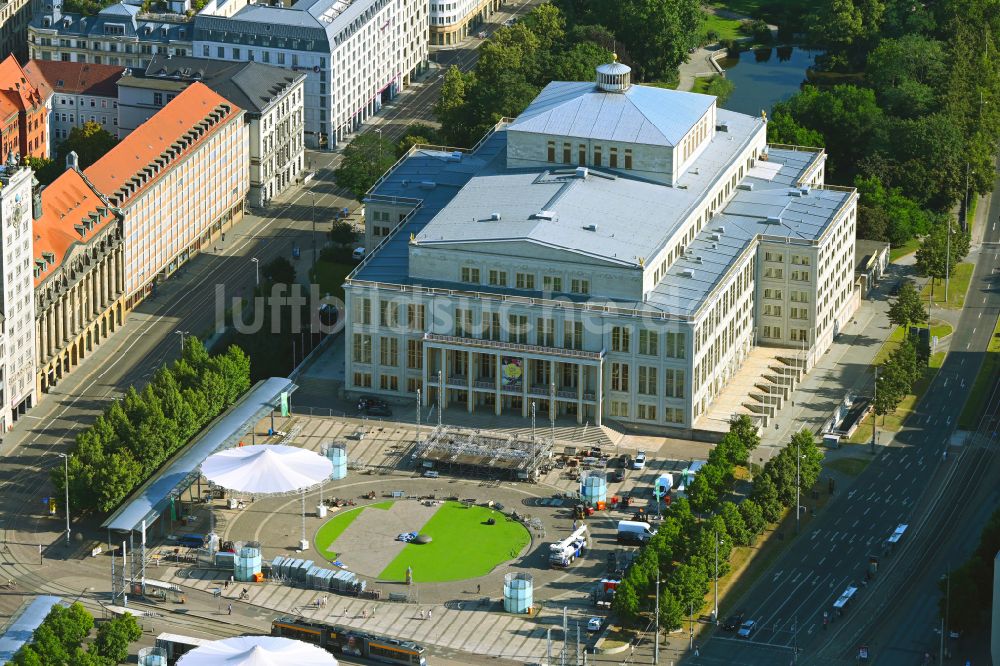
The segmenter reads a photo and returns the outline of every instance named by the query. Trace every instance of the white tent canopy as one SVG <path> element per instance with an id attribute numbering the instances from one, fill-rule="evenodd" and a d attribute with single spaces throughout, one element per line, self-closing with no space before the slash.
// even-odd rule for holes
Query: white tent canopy
<path id="1" fill-rule="evenodd" d="M 266 636 L 243 636 L 216 641 L 188 652 L 179 659 L 178 666 L 289 666 L 301 664 L 312 666 L 337 666 L 337 660 L 329 653 L 321 648 L 304 642 L 286 638 Z"/>
<path id="2" fill-rule="evenodd" d="M 283 494 L 308 489 L 329 479 L 333 470 L 333 464 L 328 458 L 312 451 L 291 446 L 277 445 L 253 445 L 224 450 L 214 454 L 204 461 L 201 468 L 202 474 L 213 484 L 236 492 L 259 494 Z"/>

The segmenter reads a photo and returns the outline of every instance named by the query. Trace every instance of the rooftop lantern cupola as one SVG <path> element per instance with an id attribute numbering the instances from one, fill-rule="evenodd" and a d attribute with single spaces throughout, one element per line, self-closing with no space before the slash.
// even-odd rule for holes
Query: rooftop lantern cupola
<path id="1" fill-rule="evenodd" d="M 617 62 L 617 56 L 615 55 L 614 62 L 600 65 L 596 69 L 597 74 L 596 83 L 599 90 L 612 93 L 624 93 L 630 88 L 630 76 L 631 68 L 621 63 Z"/>

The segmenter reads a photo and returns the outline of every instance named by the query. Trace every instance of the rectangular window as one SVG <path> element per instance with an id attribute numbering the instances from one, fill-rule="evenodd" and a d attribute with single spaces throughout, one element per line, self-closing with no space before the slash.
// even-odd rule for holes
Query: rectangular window
<path id="1" fill-rule="evenodd" d="M 665 411 L 665 420 L 671 423 L 684 424 L 683 410 L 680 408 L 667 407 Z"/>
<path id="2" fill-rule="evenodd" d="M 412 369 L 422 369 L 422 341 L 418 340 L 407 340 L 407 368 Z"/>
<path id="3" fill-rule="evenodd" d="M 622 363 L 611 363 L 611 389 L 615 391 L 627 392 L 629 389 L 629 365 Z"/>
<path id="4" fill-rule="evenodd" d="M 521 344 L 528 344 L 528 323 L 527 316 L 521 315 L 508 315 L 508 322 L 509 329 L 508 333 L 510 342 Z"/>
<path id="5" fill-rule="evenodd" d="M 372 353 L 371 344 L 372 336 L 365 334 L 355 333 L 353 337 L 353 349 L 352 358 L 354 362 L 367 364 L 371 363 Z"/>
<path id="6" fill-rule="evenodd" d="M 562 281 L 561 277 L 551 276 L 543 276 L 543 291 L 550 292 L 562 292 Z"/>
<path id="7" fill-rule="evenodd" d="M 571 163 L 571 144 L 567 142 L 568 143 L 563 143 L 563 162 L 567 164 Z"/>
<path id="8" fill-rule="evenodd" d="M 586 161 L 587 153 L 585 144 L 578 144 L 578 166 L 586 166 Z"/>
<path id="9" fill-rule="evenodd" d="M 500 313 L 483 312 L 482 316 L 483 320 L 482 333 L 484 339 L 496 341 L 501 341 L 501 336 Z"/>
<path id="10" fill-rule="evenodd" d="M 479 284 L 480 280 L 480 272 L 478 268 L 462 267 L 461 270 L 461 281 L 465 283 Z"/>
<path id="11" fill-rule="evenodd" d="M 456 337 L 472 337 L 473 319 L 471 310 L 467 309 L 455 308 L 455 324 L 454 329 Z"/>
<path id="12" fill-rule="evenodd" d="M 682 369 L 665 369 L 665 394 L 667 397 L 684 398 L 685 371 Z"/>
<path id="13" fill-rule="evenodd" d="M 547 141 L 547 160 L 550 164 L 555 162 L 555 152 L 556 150 L 554 141 Z"/>
<path id="14" fill-rule="evenodd" d="M 380 301 L 380 326 L 394 328 L 398 326 L 398 304 L 390 301 Z"/>
<path id="15" fill-rule="evenodd" d="M 535 290 L 535 274 L 520 273 L 516 273 L 516 288 L 524 290 Z"/>
<path id="16" fill-rule="evenodd" d="M 567 321 L 564 321 L 564 348 L 568 349 L 583 350 L 583 323 L 578 321 Z"/>
<path id="17" fill-rule="evenodd" d="M 632 169 L 632 150 L 627 148 L 624 151 L 624 169 Z"/>
<path id="18" fill-rule="evenodd" d="M 616 417 L 628 418 L 629 414 L 628 403 L 620 401 L 610 401 L 610 406 L 611 416 Z"/>
<path id="19" fill-rule="evenodd" d="M 394 375 L 380 375 L 380 389 L 387 391 L 398 391 L 398 377 Z"/>
<path id="20" fill-rule="evenodd" d="M 353 301 L 354 313 L 353 319 L 355 324 L 370 325 L 371 323 L 371 299 L 367 298 L 358 298 Z"/>
<path id="21" fill-rule="evenodd" d="M 640 330 L 639 335 L 639 354 L 653 356 L 658 356 L 659 352 L 658 347 L 658 341 L 659 337 L 657 331 Z"/>
<path id="22" fill-rule="evenodd" d="M 407 326 L 409 330 L 416 331 L 423 331 L 425 328 L 425 306 L 422 304 L 407 304 Z"/>
<path id="23" fill-rule="evenodd" d="M 630 329 L 626 327 L 616 327 L 618 326 L 612 328 L 612 351 L 617 352 L 630 352 Z"/>
<path id="24" fill-rule="evenodd" d="M 507 272 L 491 269 L 488 274 L 489 280 L 489 285 L 494 286 L 503 287 L 507 287 Z"/>
<path id="25" fill-rule="evenodd" d="M 581 279 L 571 279 L 571 293 L 580 294 L 586 295 L 590 293 L 589 280 Z"/>
<path id="26" fill-rule="evenodd" d="M 684 333 L 666 332 L 666 356 L 672 358 L 678 358 L 682 359 L 686 357 L 686 337 Z"/>
<path id="27" fill-rule="evenodd" d="M 163 106 L 163 94 L 159 92 L 155 92 L 153 95 L 153 104 L 156 106 Z"/>
<path id="28" fill-rule="evenodd" d="M 232 48 L 232 59 L 235 60 L 239 60 L 241 56 L 241 53 L 239 48 Z"/>
<path id="29" fill-rule="evenodd" d="M 602 166 L 602 149 L 600 145 L 595 145 L 593 149 L 593 164 L 596 168 Z"/>
<path id="30" fill-rule="evenodd" d="M 391 337 L 380 337 L 380 365 L 388 367 L 397 367 L 398 363 L 398 339 Z"/>
<path id="31" fill-rule="evenodd" d="M 650 405 L 638 404 L 638 418 L 642 420 L 656 421 L 656 405 Z"/>
<path id="32" fill-rule="evenodd" d="M 536 344 L 540 346 L 555 347 L 555 323 L 554 319 L 548 318 L 536 318 Z"/>
<path id="33" fill-rule="evenodd" d="M 417 391 L 422 389 L 422 380 L 419 378 L 407 378 L 407 392 L 412 393 L 416 393 Z"/>
<path id="34" fill-rule="evenodd" d="M 355 372 L 353 376 L 354 378 L 354 386 L 360 388 L 371 388 L 372 384 L 372 375 L 369 373 Z"/>
<path id="35" fill-rule="evenodd" d="M 614 169 L 618 167 L 618 149 L 615 147 L 611 147 L 609 151 L 609 167 Z"/>
<path id="36" fill-rule="evenodd" d="M 657 395 L 657 367 L 652 367 L 640 366 L 638 370 L 638 393 L 645 395 Z"/>

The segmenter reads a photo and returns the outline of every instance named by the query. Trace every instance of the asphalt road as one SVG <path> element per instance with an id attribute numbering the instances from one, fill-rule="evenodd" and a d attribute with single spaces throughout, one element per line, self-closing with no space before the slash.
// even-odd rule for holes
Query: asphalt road
<path id="1" fill-rule="evenodd" d="M 981 526 L 998 500 L 997 479 L 997 433 L 1000 416 L 1000 385 L 994 383 L 985 416 L 970 444 L 959 448 L 948 445 L 966 396 L 976 376 L 1000 309 L 1000 291 L 994 269 L 1000 265 L 1000 231 L 994 222 L 1000 214 L 1000 198 L 992 196 L 987 227 L 967 299 L 945 363 L 906 426 L 888 446 L 880 446 L 876 457 L 848 490 L 837 494 L 736 606 L 719 610 L 722 617 L 740 608 L 760 627 L 748 641 L 717 631 L 686 664 L 829 664 L 855 662 L 859 646 L 868 645 L 874 664 L 922 664 L 927 651 L 938 649 L 937 581 L 950 564 L 959 564 L 974 547 Z M 858 589 L 840 616 L 832 605 L 851 586 Z M 909 525 L 902 539 L 891 549 L 885 542 L 899 524 Z M 870 556 L 878 557 L 878 571 L 870 583 L 865 580 Z"/>

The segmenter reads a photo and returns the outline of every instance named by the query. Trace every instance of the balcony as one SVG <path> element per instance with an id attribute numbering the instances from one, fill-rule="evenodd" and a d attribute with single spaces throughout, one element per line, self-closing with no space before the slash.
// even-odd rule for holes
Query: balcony
<path id="1" fill-rule="evenodd" d="M 604 356 L 604 351 L 596 352 L 558 348 L 483 339 L 453 336 L 431 333 L 424 333 L 424 342 L 438 343 L 469 348 L 484 349 L 513 354 L 528 354 L 546 356 L 552 356 L 594 362 L 600 362 Z"/>

